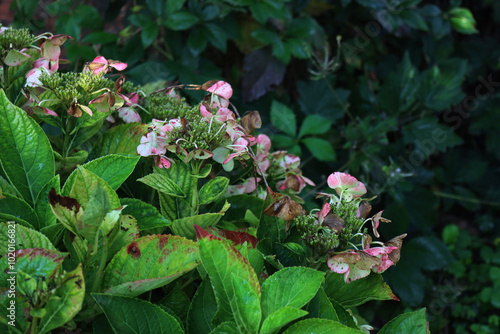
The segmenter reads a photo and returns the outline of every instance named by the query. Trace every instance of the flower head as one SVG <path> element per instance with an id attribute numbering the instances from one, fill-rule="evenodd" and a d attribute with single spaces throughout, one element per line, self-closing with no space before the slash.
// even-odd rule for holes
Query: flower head
<path id="1" fill-rule="evenodd" d="M 350 201 L 354 198 L 360 197 L 366 193 L 366 189 L 363 183 L 359 182 L 356 178 L 348 174 L 338 172 L 330 174 L 327 180 L 328 186 L 336 191 L 338 195 L 345 196 L 346 201 Z"/>

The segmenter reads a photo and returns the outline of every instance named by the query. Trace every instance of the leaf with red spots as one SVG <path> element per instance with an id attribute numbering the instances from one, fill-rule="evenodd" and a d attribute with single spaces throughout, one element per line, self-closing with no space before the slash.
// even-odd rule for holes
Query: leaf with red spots
<path id="1" fill-rule="evenodd" d="M 194 242 L 178 236 L 170 235 L 149 235 L 144 237 L 137 239 L 121 249 L 113 258 L 105 270 L 103 285 L 103 289 L 106 293 L 130 296 L 136 296 L 169 283 L 187 272 L 195 268 L 199 262 L 199 254 L 198 245 Z"/>
<path id="2" fill-rule="evenodd" d="M 246 232 L 233 231 L 225 230 L 219 230 L 219 232 L 223 237 L 232 241 L 237 245 L 242 244 L 246 242 L 254 248 L 257 246 L 258 240 L 257 238 Z"/>

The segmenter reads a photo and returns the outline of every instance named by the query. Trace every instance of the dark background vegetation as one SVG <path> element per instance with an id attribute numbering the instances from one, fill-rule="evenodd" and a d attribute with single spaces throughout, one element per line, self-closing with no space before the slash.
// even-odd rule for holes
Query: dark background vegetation
<path id="1" fill-rule="evenodd" d="M 383 275 L 402 302 L 369 303 L 358 311 L 373 325 L 382 324 L 403 311 L 426 306 L 431 331 L 446 333 L 498 333 L 500 301 L 500 234 L 499 209 L 500 109 L 498 100 L 500 85 L 500 3 L 494 0 L 474 1 L 368 0 L 271 0 L 171 1 L 151 0 L 83 1 L 13 0 L 0 3 L 2 24 L 29 28 L 36 33 L 47 32 L 71 34 L 76 40 L 65 45 L 65 55 L 71 62 L 66 69 L 78 69 L 97 55 L 128 62 L 127 78 L 149 90 L 172 83 L 197 84 L 216 78 L 227 80 L 235 90 L 234 103 L 240 111 L 259 110 L 264 120 L 263 133 L 271 135 L 275 149 L 284 149 L 301 156 L 304 174 L 319 185 L 305 196 L 309 206 L 314 205 L 314 191 L 324 188 L 326 177 L 333 171 L 347 171 L 368 185 L 369 194 L 379 196 L 373 202 L 375 212 L 385 208 L 384 216 L 394 221 L 379 228 L 384 239 L 407 232 L 401 262 Z"/>

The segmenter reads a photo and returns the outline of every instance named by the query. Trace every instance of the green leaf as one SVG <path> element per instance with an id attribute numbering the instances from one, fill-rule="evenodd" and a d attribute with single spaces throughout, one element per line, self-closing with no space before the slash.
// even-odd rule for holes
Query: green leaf
<path id="1" fill-rule="evenodd" d="M 323 287 L 320 287 L 316 295 L 309 303 L 307 307 L 307 311 L 309 312 L 309 317 L 314 318 L 318 318 L 327 319 L 335 321 L 340 321 L 335 310 Z"/>
<path id="2" fill-rule="evenodd" d="M 305 144 L 308 149 L 314 157 L 321 161 L 336 161 L 336 154 L 331 143 L 323 139 L 319 138 L 312 137 L 309 137 L 301 140 L 301 142 Z"/>
<path id="3" fill-rule="evenodd" d="M 461 7 L 457 7 L 449 11 L 450 21 L 453 28 L 457 31 L 464 34 L 473 34 L 478 33 L 478 30 L 475 28 L 476 22 L 472 14 L 469 9 Z"/>
<path id="4" fill-rule="evenodd" d="M 54 250 L 55 248 L 48 238 L 42 233 L 18 224 L 6 223 L 0 223 L 0 255 L 6 255 L 9 251 L 9 246 L 13 246 L 16 250 L 19 249 L 40 248 Z M 9 241 L 15 241 L 13 243 Z"/>
<path id="5" fill-rule="evenodd" d="M 137 224 L 140 231 L 144 231 L 159 228 L 163 228 L 171 225 L 170 221 L 162 216 L 155 207 L 149 204 L 137 199 L 125 198 L 121 198 L 121 204 L 126 206 L 121 213 L 128 214 L 132 216 L 137 220 Z"/>
<path id="6" fill-rule="evenodd" d="M 68 196 L 77 200 L 80 205 L 86 210 L 87 205 L 92 196 L 92 194 L 97 187 L 102 187 L 106 192 L 109 197 L 110 208 L 115 209 L 121 206 L 119 198 L 113 189 L 105 181 L 95 174 L 81 166 L 77 166 L 77 169 L 72 172 L 63 186 L 62 193 L 64 196 Z"/>
<path id="7" fill-rule="evenodd" d="M 118 35 L 111 33 L 103 31 L 96 31 L 90 33 L 84 37 L 81 41 L 83 43 L 88 43 L 93 45 L 100 44 L 104 44 L 113 43 L 117 41 L 118 39 Z"/>
<path id="8" fill-rule="evenodd" d="M 202 27 L 199 26 L 194 28 L 193 29 L 190 33 L 187 40 L 187 44 L 193 54 L 198 55 L 205 49 L 208 42 L 208 38 L 207 37 L 205 31 Z"/>
<path id="9" fill-rule="evenodd" d="M 423 72 L 421 76 L 421 84 L 419 90 L 420 98 L 423 100 L 424 106 L 437 111 L 443 110 L 461 102 L 465 96 L 461 87 L 467 72 L 467 61 L 463 59 L 450 59 L 437 66 L 437 65 Z"/>
<path id="10" fill-rule="evenodd" d="M 38 327 L 39 334 L 48 333 L 53 329 L 58 328 L 67 323 L 81 310 L 85 294 L 85 283 L 81 264 L 73 271 L 66 273 L 56 281 L 62 282 L 60 284 L 49 298 L 44 308 L 46 312 L 44 316 L 40 320 Z"/>
<path id="11" fill-rule="evenodd" d="M 346 308 L 351 308 L 365 303 L 370 300 L 399 300 L 393 293 L 389 286 L 383 281 L 382 275 L 373 273 L 366 277 L 352 282 L 348 284 L 344 282 L 343 276 L 335 273 L 330 273 L 326 278 L 325 287 L 325 291 L 329 298 L 333 299 L 341 304 Z"/>
<path id="12" fill-rule="evenodd" d="M 271 275 L 262 285 L 262 310 L 264 318 L 279 309 L 286 306 L 300 308 L 306 304 L 315 296 L 323 281 L 324 273 L 310 268 L 300 267 L 287 267 Z"/>
<path id="13" fill-rule="evenodd" d="M 285 105 L 273 99 L 271 106 L 271 121 L 272 125 L 287 134 L 293 137 L 296 135 L 296 118 L 294 112 L 289 108 Z"/>
<path id="14" fill-rule="evenodd" d="M 107 182 L 112 189 L 116 191 L 121 185 L 131 174 L 140 158 L 140 156 L 131 156 L 112 154 L 102 157 L 91 161 L 83 165 L 84 168 L 92 172 Z"/>
<path id="15" fill-rule="evenodd" d="M 0 164 L 9 181 L 19 192 L 30 205 L 34 204 L 39 193 L 42 189 L 52 178 L 55 172 L 55 163 L 52 148 L 47 137 L 41 128 L 26 112 L 15 106 L 9 101 L 2 89 L 0 92 L 0 121 Z"/>
<path id="16" fill-rule="evenodd" d="M 259 334 L 270 334 L 274 333 L 281 328 L 292 321 L 293 321 L 308 314 L 308 312 L 294 307 L 282 307 L 269 315 L 264 321 L 260 330 Z"/>
<path id="17" fill-rule="evenodd" d="M 229 179 L 225 177 L 216 177 L 203 185 L 199 192 L 199 204 L 201 205 L 208 204 L 214 202 L 223 195 L 226 191 L 229 184 Z"/>
<path id="18" fill-rule="evenodd" d="M 439 239 L 433 236 L 425 236 L 423 237 L 417 237 L 410 240 L 409 242 L 405 243 L 403 254 L 405 254 L 407 261 L 413 265 L 420 267 L 426 270 L 440 270 L 445 268 L 455 260 L 447 246 Z"/>
<path id="19" fill-rule="evenodd" d="M 111 154 L 120 154 L 137 155 L 137 147 L 140 143 L 140 139 L 147 131 L 148 124 L 129 123 L 116 126 L 108 130 L 101 135 L 89 155 L 89 159 L 94 159 Z"/>
<path id="20" fill-rule="evenodd" d="M 217 311 L 217 305 L 214 293 L 208 278 L 202 281 L 195 294 L 190 305 L 187 318 L 187 332 L 190 334 L 208 334 L 215 328 L 212 324 L 212 320 Z"/>
<path id="21" fill-rule="evenodd" d="M 178 185 L 172 180 L 164 175 L 157 173 L 153 173 L 141 178 L 136 180 L 143 183 L 160 192 L 171 196 L 178 197 L 185 197 L 186 195 Z"/>
<path id="22" fill-rule="evenodd" d="M 155 40 L 158 36 L 159 32 L 159 28 L 155 21 L 149 21 L 143 28 L 141 32 L 141 36 L 142 44 L 143 48 L 146 48 L 150 46 Z"/>
<path id="23" fill-rule="evenodd" d="M 60 186 L 60 175 L 55 175 L 44 187 L 39 194 L 37 199 L 35 203 L 35 211 L 38 218 L 39 224 L 39 229 L 56 224 L 57 220 L 51 208 L 49 201 L 49 193 L 52 188 L 56 189 L 56 192 L 59 192 Z"/>
<path id="24" fill-rule="evenodd" d="M 170 28 L 172 30 L 177 31 L 184 30 L 188 29 L 194 25 L 198 22 L 198 17 L 188 12 L 181 11 L 172 14 L 168 17 L 164 23 L 166 27 Z"/>
<path id="25" fill-rule="evenodd" d="M 299 322 L 293 325 L 283 332 L 283 334 L 302 334 L 306 333 L 323 334 L 329 334 L 333 333 L 338 334 L 360 334 L 365 332 L 356 329 L 350 328 L 337 322 L 331 320 L 323 319 L 307 319 Z"/>
<path id="26" fill-rule="evenodd" d="M 207 36 L 208 41 L 216 48 L 225 53 L 227 50 L 227 44 L 228 34 L 225 29 L 213 23 L 206 23 L 203 25 L 206 30 L 205 32 Z"/>
<path id="27" fill-rule="evenodd" d="M 80 219 L 75 222 L 75 227 L 78 234 L 86 239 L 96 247 L 94 243 L 97 233 L 110 209 L 109 197 L 104 188 L 99 185 L 97 185 L 93 191 L 88 202 L 83 214 Z"/>
<path id="28" fill-rule="evenodd" d="M 198 242 L 200 249 L 200 255 L 203 266 L 207 272 L 211 280 L 218 306 L 218 310 L 213 322 L 216 325 L 226 321 L 234 321 L 236 309 L 232 303 L 235 293 L 233 283 L 232 274 L 237 276 L 248 283 L 248 288 L 256 295 L 260 295 L 260 286 L 257 275 L 247 260 L 226 241 L 213 238 L 198 238 Z"/>
<path id="29" fill-rule="evenodd" d="M 299 136 L 297 137 L 301 138 L 306 135 L 313 134 L 317 135 L 326 133 L 331 127 L 332 121 L 318 115 L 308 115 L 304 120 L 300 129 Z"/>
<path id="30" fill-rule="evenodd" d="M 238 329 L 235 323 L 230 321 L 226 322 L 224 322 L 218 325 L 210 334 L 231 334 L 238 333 Z"/>
<path id="31" fill-rule="evenodd" d="M 331 83 L 326 79 L 321 80 L 311 81 L 298 81 L 297 86 L 300 96 L 298 103 L 302 112 L 307 115 L 314 114 L 322 116 L 331 120 L 333 124 L 344 116 L 346 109 L 348 110 L 348 98 L 350 94 L 350 91 L 342 89 L 335 89 L 331 88 Z"/>
<path id="32" fill-rule="evenodd" d="M 172 281 L 196 267 L 199 261 L 199 254 L 197 244 L 194 242 L 178 236 L 166 235 L 149 235 L 138 239 L 120 250 L 113 258 L 106 268 L 103 283 L 103 289 L 106 289 L 106 293 L 132 296 L 136 296 L 148 291 L 162 286 Z"/>
<path id="33" fill-rule="evenodd" d="M 205 214 L 197 215 L 178 219 L 173 221 L 170 228 L 174 234 L 182 236 L 189 239 L 195 239 L 195 231 L 194 226 L 195 224 L 203 228 L 214 226 L 219 222 L 223 215 L 222 213 L 207 213 Z"/>
<path id="34" fill-rule="evenodd" d="M 439 152 L 445 152 L 448 148 L 457 146 L 462 144 L 463 142 L 462 138 L 458 136 L 452 128 L 438 122 L 438 119 L 434 117 L 429 117 L 417 120 L 403 128 L 403 140 L 405 144 L 415 144 L 415 151 L 410 155 L 414 161 L 420 161 L 430 156 Z"/>
<path id="35" fill-rule="evenodd" d="M 340 304 L 331 298 L 330 300 L 331 303 L 334 308 L 338 318 L 338 322 L 348 327 L 358 329 L 358 327 L 354 319 L 353 315 Z"/>
<path id="36" fill-rule="evenodd" d="M 422 16 L 420 12 L 419 12 L 414 9 L 407 9 L 402 11 L 399 15 L 403 20 L 405 24 L 415 29 L 418 29 L 423 31 L 427 31 L 430 29 L 429 28 L 425 20 Z"/>
<path id="37" fill-rule="evenodd" d="M 156 16 L 161 16 L 163 10 L 163 6 L 165 2 L 164 0 L 146 0 L 146 3 L 150 11 Z"/>
<path id="38" fill-rule="evenodd" d="M 252 287 L 249 282 L 241 278 L 234 274 L 231 274 L 232 280 L 232 285 L 234 293 L 234 297 L 231 301 L 231 306 L 237 326 L 240 332 L 253 333 L 257 333 L 260 325 L 262 316 L 260 302 L 260 290 L 255 291 Z"/>
<path id="39" fill-rule="evenodd" d="M 391 114 L 396 114 L 408 110 L 417 100 L 417 94 L 420 83 L 418 72 L 416 68 L 412 64 L 410 58 L 409 53 L 405 52 L 402 62 L 398 66 L 395 72 L 391 73 L 384 82 L 381 89 L 378 97 L 381 107 Z"/>
<path id="40" fill-rule="evenodd" d="M 20 249 L 15 251 L 15 255 L 16 261 L 14 265 L 8 263 L 8 256 L 3 256 L 0 260 L 0 286 L 4 287 L 8 286 L 7 280 L 10 276 L 9 272 L 16 271 L 21 271 L 28 275 L 36 277 L 42 277 L 47 281 L 53 277 L 60 268 L 63 260 L 67 253 L 63 253 L 56 250 L 51 250 L 35 248 L 33 249 Z"/>
<path id="41" fill-rule="evenodd" d="M 382 328 L 378 333 L 381 334 L 393 334 L 404 333 L 421 334 L 425 334 L 429 333 L 427 326 L 427 322 L 425 318 L 425 308 L 418 311 L 406 313 L 399 316 L 393 319 L 384 326 Z"/>
<path id="42" fill-rule="evenodd" d="M 165 4 L 166 13 L 170 13 L 169 14 L 177 11 L 182 8 L 186 0 L 168 0 L 170 1 L 166 1 Z"/>
<path id="43" fill-rule="evenodd" d="M 15 221 L 28 227 L 32 227 L 39 230 L 39 224 L 37 216 L 35 212 L 30 205 L 21 199 L 8 194 L 4 194 L 0 201 L 0 218 L 9 221 Z"/>
<path id="44" fill-rule="evenodd" d="M 146 301 L 134 298 L 110 295 L 111 294 L 99 294 L 93 293 L 93 297 L 102 309 L 115 333 L 126 334 L 149 334 L 153 333 L 158 334 L 184 334 L 183 330 L 177 320 L 166 312 L 160 307 Z"/>
<path id="45" fill-rule="evenodd" d="M 180 187 L 182 191 L 186 196 L 186 198 L 173 197 L 159 192 L 161 211 L 162 215 L 173 221 L 174 220 L 192 215 L 191 202 L 193 182 L 198 182 L 196 176 L 192 177 L 188 165 L 181 163 L 177 163 L 172 165 L 169 169 L 155 169 L 155 172 L 160 174 L 171 180 Z"/>

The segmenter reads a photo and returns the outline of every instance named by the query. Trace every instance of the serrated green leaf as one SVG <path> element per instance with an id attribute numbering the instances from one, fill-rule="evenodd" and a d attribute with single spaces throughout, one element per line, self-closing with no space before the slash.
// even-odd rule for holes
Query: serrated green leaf
<path id="1" fill-rule="evenodd" d="M 9 101 L 2 89 L 0 92 L 0 121 L 0 162 L 3 170 L 10 182 L 30 205 L 34 204 L 39 193 L 44 186 L 54 177 L 55 169 L 55 163 L 52 148 L 47 137 L 41 128 L 26 112 L 15 106 Z"/>
<path id="2" fill-rule="evenodd" d="M 281 328 L 292 321 L 293 321 L 308 314 L 308 312 L 294 307 L 282 307 L 269 315 L 264 321 L 260 330 L 259 334 L 270 334 L 274 333 Z"/>
<path id="3" fill-rule="evenodd" d="M 122 249 L 114 256 L 112 260 L 106 268 L 103 283 L 103 287 L 106 293 L 132 296 L 136 296 L 153 289 L 163 286 L 196 267 L 199 261 L 199 251 L 196 243 L 178 236 L 166 235 L 149 235 L 138 239 Z"/>
<path id="4" fill-rule="evenodd" d="M 39 229 L 39 225 L 38 218 L 35 212 L 29 204 L 22 199 L 13 196 L 8 194 L 4 194 L 0 201 L 0 219 L 3 219 L 7 221 L 15 221 L 28 227 Z"/>
<path id="5" fill-rule="evenodd" d="M 199 204 L 201 205 L 208 204 L 214 202 L 223 195 L 226 191 L 229 184 L 229 179 L 225 177 L 216 177 L 203 185 L 199 192 Z"/>
<path id="6" fill-rule="evenodd" d="M 94 241 L 96 237 L 97 233 L 110 209 L 109 197 L 103 187 L 97 184 L 90 197 L 84 212 L 80 219 L 76 221 L 75 226 L 78 235 L 82 236 L 95 246 Z"/>
<path id="7" fill-rule="evenodd" d="M 18 224 L 0 223 L 0 255 L 4 255 L 8 253 L 9 245 L 13 245 L 17 249 L 42 248 L 52 250 L 56 249 L 47 237 L 43 234 L 33 229 L 28 228 Z M 9 241 L 14 241 L 14 244 Z M 11 232 L 15 230 L 14 234 Z"/>
<path id="8" fill-rule="evenodd" d="M 203 228 L 214 226 L 219 222 L 223 215 L 222 213 L 209 213 L 187 217 L 174 220 L 171 225 L 170 228 L 174 234 L 182 236 L 189 239 L 195 239 L 195 231 L 194 226 L 195 224 Z"/>
<path id="9" fill-rule="evenodd" d="M 121 198 L 122 205 L 126 206 L 121 213 L 128 214 L 132 216 L 137 220 L 137 224 L 140 231 L 144 231 L 159 228 L 163 228 L 171 225 L 171 222 L 167 219 L 163 217 L 155 207 L 149 204 L 137 199 L 125 198 Z"/>
<path id="10" fill-rule="evenodd" d="M 316 294 L 323 280 L 324 273 L 310 268 L 300 267 L 287 267 L 271 275 L 262 285 L 262 308 L 263 316 L 266 317 L 275 311 L 285 306 L 300 308 L 309 302 Z"/>
<path id="11" fill-rule="evenodd" d="M 290 108 L 283 104 L 273 99 L 271 106 L 271 121 L 272 125 L 287 134 L 293 137 L 296 135 L 296 118 L 294 112 Z"/>
<path id="12" fill-rule="evenodd" d="M 48 197 L 49 197 L 49 193 L 52 188 L 56 189 L 56 192 L 60 192 L 60 175 L 57 175 L 49 181 L 40 192 L 37 199 L 35 203 L 35 211 L 38 218 L 39 224 L 39 229 L 56 224 L 57 220 L 51 208 Z"/>
<path id="13" fill-rule="evenodd" d="M 189 12 L 181 11 L 172 14 L 168 17 L 164 23 L 166 27 L 167 27 L 175 31 L 185 30 L 190 28 L 198 22 L 199 18 Z"/>
<path id="14" fill-rule="evenodd" d="M 208 334 L 215 328 L 212 324 L 212 320 L 217 311 L 217 305 L 214 293 L 208 278 L 205 278 L 196 291 L 189 308 L 187 319 L 187 332 L 190 334 Z"/>
<path id="15" fill-rule="evenodd" d="M 81 310 L 85 294 L 85 283 L 81 264 L 73 271 L 65 273 L 60 279 L 61 285 L 58 286 L 47 302 L 44 308 L 46 314 L 41 318 L 38 327 L 39 334 L 49 333 L 52 329 L 58 328 L 67 323 Z"/>
<path id="16" fill-rule="evenodd" d="M 315 297 L 311 300 L 307 306 L 307 310 L 309 313 L 309 317 L 314 318 L 318 318 L 327 319 L 335 321 L 339 321 L 339 319 L 334 307 L 333 307 L 332 303 L 326 294 L 324 289 L 321 286 Z"/>
<path id="17" fill-rule="evenodd" d="M 358 329 L 358 327 L 356 323 L 352 314 L 347 310 L 339 303 L 332 299 L 330 299 L 330 301 L 336 312 L 338 319 L 339 322 L 344 325 L 351 328 Z"/>
<path id="18" fill-rule="evenodd" d="M 260 291 L 255 291 L 252 287 L 249 282 L 241 278 L 234 274 L 231 274 L 232 280 L 232 285 L 234 293 L 234 297 L 231 301 L 231 306 L 237 326 L 240 332 L 253 333 L 257 333 L 260 325 L 262 316 L 260 302 Z"/>
<path id="19" fill-rule="evenodd" d="M 238 329 L 235 323 L 230 321 L 226 321 L 228 322 L 224 322 L 218 325 L 210 334 L 231 334 L 238 333 Z"/>
<path id="20" fill-rule="evenodd" d="M 9 272 L 22 271 L 28 275 L 35 277 L 44 277 L 48 282 L 54 276 L 61 266 L 63 260 L 67 253 L 63 253 L 56 250 L 51 250 L 35 248 L 30 249 L 19 249 L 14 252 L 16 261 L 14 265 L 9 264 L 7 255 L 0 259 L 0 286 L 3 287 L 9 286 L 7 280 L 10 276 Z"/>
<path id="21" fill-rule="evenodd" d="M 127 123 L 119 125 L 112 128 L 103 133 L 99 138 L 89 155 L 89 159 L 94 159 L 111 154 L 120 154 L 137 155 L 137 147 L 140 143 L 140 139 L 147 131 L 148 124 Z"/>
<path id="22" fill-rule="evenodd" d="M 308 149 L 314 157 L 321 161 L 336 161 L 336 154 L 331 143 L 323 139 L 314 137 L 309 137 L 301 140 L 301 142 L 305 144 Z"/>
<path id="23" fill-rule="evenodd" d="M 345 283 L 342 275 L 331 273 L 326 277 L 325 288 L 325 292 L 329 298 L 336 301 L 346 308 L 351 308 L 365 303 L 370 300 L 399 300 L 393 293 L 389 286 L 383 281 L 382 275 L 373 273 L 368 276 L 350 283 Z"/>
<path id="24" fill-rule="evenodd" d="M 200 249 L 200 255 L 203 265 L 211 280 L 218 306 L 218 310 L 213 322 L 216 325 L 226 321 L 234 321 L 235 311 L 231 305 L 231 302 L 235 295 L 231 273 L 248 282 L 250 288 L 254 294 L 260 295 L 260 286 L 257 275 L 247 260 L 226 241 L 210 238 L 199 238 L 198 242 Z"/>
<path id="25" fill-rule="evenodd" d="M 299 138 L 300 138 L 306 135 L 313 134 L 323 134 L 327 132 L 331 127 L 332 123 L 333 122 L 323 117 L 318 115 L 308 115 L 304 120 L 300 129 Z"/>
<path id="26" fill-rule="evenodd" d="M 115 333 L 126 334 L 149 334 L 153 333 L 162 334 L 184 334 L 183 330 L 177 320 L 166 312 L 160 307 L 146 301 L 135 298 L 125 297 L 108 294 L 95 294 L 94 292 L 93 297 L 102 309 Z"/>
<path id="27" fill-rule="evenodd" d="M 384 326 L 382 328 L 378 333 L 381 334 L 397 334 L 401 333 L 424 334 L 428 334 L 427 322 L 425 318 L 425 313 L 426 309 L 424 308 L 418 311 L 402 314 L 393 319 Z"/>
<path id="28" fill-rule="evenodd" d="M 164 175 L 157 173 L 153 173 L 141 178 L 136 180 L 143 183 L 160 192 L 171 196 L 178 197 L 184 197 L 186 196 L 181 189 L 175 182 Z"/>
<path id="29" fill-rule="evenodd" d="M 283 334 L 301 334 L 305 333 L 324 334 L 329 334 L 333 333 L 338 334 L 358 334 L 365 333 L 359 330 L 351 328 L 334 321 L 325 319 L 307 319 L 299 322 L 293 325 L 286 330 Z"/>
<path id="30" fill-rule="evenodd" d="M 120 207 L 121 205 L 119 198 L 113 189 L 105 181 L 95 174 L 81 166 L 78 166 L 70 175 L 63 186 L 62 193 L 63 196 L 68 196 L 77 200 L 80 205 L 85 209 L 95 189 L 99 186 L 104 189 L 109 197 L 110 208 L 113 209 Z"/>
<path id="31" fill-rule="evenodd" d="M 84 168 L 92 172 L 107 182 L 112 189 L 116 191 L 121 185 L 131 174 L 140 158 L 139 156 L 130 156 L 124 155 L 110 154 L 91 161 L 83 165 Z"/>

